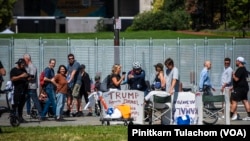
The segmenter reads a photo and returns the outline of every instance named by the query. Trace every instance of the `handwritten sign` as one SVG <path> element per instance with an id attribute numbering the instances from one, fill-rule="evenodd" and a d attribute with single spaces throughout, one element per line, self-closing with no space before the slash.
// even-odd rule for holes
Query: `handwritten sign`
<path id="1" fill-rule="evenodd" d="M 173 104 L 173 120 L 173 124 L 177 124 L 176 119 L 178 118 L 176 117 L 182 116 L 189 115 L 190 119 L 190 124 L 197 124 L 197 120 L 198 110 L 196 106 L 195 98 L 195 94 L 194 94 L 190 92 L 179 92 L 174 95 Z"/>
<path id="2" fill-rule="evenodd" d="M 131 106 L 131 116 L 134 120 L 133 121 L 134 124 L 143 124 L 144 112 L 144 92 L 135 90 L 118 90 L 114 91 L 111 91 L 103 93 L 103 97 L 109 108 L 110 107 L 114 107 L 121 104 L 127 104 Z M 105 112 L 104 113 L 105 115 Z"/>

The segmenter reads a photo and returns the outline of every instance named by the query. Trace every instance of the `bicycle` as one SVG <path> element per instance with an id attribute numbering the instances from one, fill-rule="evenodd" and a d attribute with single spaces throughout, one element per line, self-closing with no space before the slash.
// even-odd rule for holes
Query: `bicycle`
<path id="1" fill-rule="evenodd" d="M 16 111 L 15 111 L 11 108 L 10 103 L 12 102 L 13 94 L 13 89 L 11 88 L 7 88 L 9 89 L 6 89 L 2 91 L 1 92 L 1 93 L 6 95 L 6 99 L 7 107 L 3 106 L 0 106 L 0 118 L 2 114 L 5 113 L 9 113 L 9 118 L 8 116 L 11 125 L 14 127 L 16 127 L 20 125 L 20 121 L 17 115 L 16 116 Z"/>

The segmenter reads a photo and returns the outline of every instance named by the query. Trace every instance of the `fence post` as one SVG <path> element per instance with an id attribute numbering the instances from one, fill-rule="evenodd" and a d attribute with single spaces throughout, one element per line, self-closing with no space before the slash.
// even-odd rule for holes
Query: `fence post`
<path id="1" fill-rule="evenodd" d="M 202 98 L 203 92 L 196 92 L 195 95 L 195 102 L 198 113 L 198 120 L 197 124 L 200 125 L 204 124 L 203 123 L 203 105 Z"/>
<path id="2" fill-rule="evenodd" d="M 225 99 L 225 109 L 224 113 L 226 122 L 226 125 L 230 125 L 230 98 L 229 100 L 230 96 L 230 92 L 231 92 L 229 87 L 226 87 L 225 90 L 225 95 L 224 93 Z"/>

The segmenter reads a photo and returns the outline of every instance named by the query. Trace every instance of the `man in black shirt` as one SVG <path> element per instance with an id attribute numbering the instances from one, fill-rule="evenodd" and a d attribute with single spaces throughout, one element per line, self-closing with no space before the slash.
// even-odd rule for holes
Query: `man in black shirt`
<path id="1" fill-rule="evenodd" d="M 234 72 L 232 76 L 233 80 L 233 90 L 231 94 L 231 103 L 230 116 L 232 117 L 235 112 L 236 112 L 238 103 L 240 101 L 242 101 L 243 104 L 247 113 L 247 117 L 246 117 L 241 120 L 250 120 L 250 106 L 248 100 L 248 94 L 249 88 L 247 80 L 248 75 L 248 71 L 247 71 L 245 66 L 245 61 L 243 57 L 238 57 L 236 60 L 236 67 L 238 67 L 236 71 Z"/>
<path id="2" fill-rule="evenodd" d="M 17 65 L 13 68 L 11 69 L 10 74 L 10 78 L 14 86 L 14 103 L 12 106 L 14 111 L 17 112 L 17 116 L 18 116 L 21 123 L 28 122 L 24 120 L 22 115 L 23 113 L 23 108 L 25 104 L 25 94 L 27 94 L 28 86 L 28 78 L 29 76 L 25 69 L 25 64 L 26 66 L 25 60 L 22 58 L 20 58 L 16 63 Z"/>

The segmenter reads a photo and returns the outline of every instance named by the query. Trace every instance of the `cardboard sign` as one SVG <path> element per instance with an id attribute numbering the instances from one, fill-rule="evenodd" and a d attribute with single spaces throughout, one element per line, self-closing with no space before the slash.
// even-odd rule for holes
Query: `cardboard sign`
<path id="1" fill-rule="evenodd" d="M 135 90 L 114 90 L 116 91 L 111 91 L 103 93 L 103 97 L 108 107 L 114 107 L 118 105 L 125 104 L 127 104 L 131 106 L 131 116 L 134 120 L 133 121 L 134 124 L 143 124 L 144 110 L 144 92 Z M 103 114 L 104 114 L 105 117 L 105 111 Z"/>
<path id="2" fill-rule="evenodd" d="M 195 94 L 194 94 L 190 92 L 177 92 L 179 93 L 175 93 L 173 101 L 173 120 L 173 124 L 177 124 L 176 118 L 188 115 L 190 118 L 190 124 L 197 124 L 197 120 L 198 110 L 196 106 L 195 98 Z"/>

